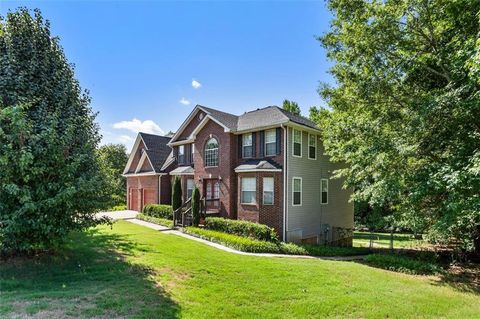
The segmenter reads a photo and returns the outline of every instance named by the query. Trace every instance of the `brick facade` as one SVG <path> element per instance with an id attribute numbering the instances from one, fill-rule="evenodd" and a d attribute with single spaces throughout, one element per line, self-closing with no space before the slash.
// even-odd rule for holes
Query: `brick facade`
<path id="1" fill-rule="evenodd" d="M 159 176 L 154 175 L 152 176 L 137 176 L 127 177 L 127 198 L 128 208 L 134 210 L 141 211 L 144 205 L 152 203 L 158 203 L 158 188 Z"/>
<path id="2" fill-rule="evenodd" d="M 251 221 L 268 225 L 274 228 L 279 236 L 279 238 L 283 240 L 283 176 L 282 172 L 257 172 L 253 173 L 239 173 L 237 177 L 237 184 L 238 194 L 237 198 L 238 208 L 238 219 Z M 256 177 L 256 204 L 241 204 L 241 177 Z M 263 205 L 263 177 L 274 177 L 274 196 L 273 205 Z"/>
<path id="3" fill-rule="evenodd" d="M 195 151 L 193 160 L 195 171 L 194 180 L 196 185 L 200 190 L 203 196 L 205 192 L 205 180 L 210 179 L 217 179 L 220 183 L 220 205 L 219 210 L 220 216 L 228 218 L 236 218 L 236 182 L 234 169 L 236 162 L 236 140 L 234 135 L 229 133 L 224 132 L 224 128 L 218 124 L 209 120 L 196 136 L 195 145 Z M 217 167 L 206 167 L 204 161 L 204 153 L 205 145 L 211 137 L 216 138 L 219 144 L 219 162 Z"/>
<path id="4" fill-rule="evenodd" d="M 200 189 L 203 198 L 206 194 L 205 186 L 207 180 L 220 181 L 219 215 L 226 218 L 249 220 L 268 225 L 274 228 L 282 240 L 283 230 L 283 172 L 262 172 L 237 174 L 234 170 L 239 165 L 253 159 L 269 159 L 283 167 L 283 146 L 280 153 L 270 157 L 260 156 L 260 135 L 258 131 L 255 135 L 256 144 L 255 156 L 248 159 L 241 158 L 241 151 L 239 147 L 239 136 L 225 131 L 222 126 L 213 121 L 208 121 L 202 129 L 197 133 L 195 141 L 195 151 L 193 156 L 194 178 L 195 185 Z M 241 205 L 240 200 L 240 176 L 255 176 L 257 180 L 257 205 Z M 213 137 L 217 139 L 219 146 L 219 162 L 217 167 L 206 167 L 204 162 L 205 156 L 204 152 L 207 141 Z M 263 177 L 274 177 L 274 205 L 263 205 Z M 180 137 L 187 138 L 200 121 L 197 115 L 185 126 L 189 133 L 182 132 Z M 182 179 L 182 187 L 184 194 L 186 191 L 186 179 L 191 177 L 185 175 Z M 177 153 L 178 146 L 174 146 L 174 153 Z M 281 141 L 284 134 L 280 129 Z"/>

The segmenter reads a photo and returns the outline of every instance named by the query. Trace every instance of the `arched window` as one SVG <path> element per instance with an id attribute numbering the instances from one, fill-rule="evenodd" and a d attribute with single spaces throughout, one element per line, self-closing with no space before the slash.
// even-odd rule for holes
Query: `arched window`
<path id="1" fill-rule="evenodd" d="M 219 148 L 218 141 L 214 138 L 210 138 L 207 142 L 205 146 L 205 155 L 204 153 L 205 161 L 205 166 L 218 166 L 218 160 L 219 162 L 218 155 L 219 157 L 218 150 L 218 146 Z"/>

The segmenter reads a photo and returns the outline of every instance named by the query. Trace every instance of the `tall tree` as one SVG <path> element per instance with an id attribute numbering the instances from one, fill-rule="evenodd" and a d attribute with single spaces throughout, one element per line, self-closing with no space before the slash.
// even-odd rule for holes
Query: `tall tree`
<path id="1" fill-rule="evenodd" d="M 123 170 L 128 160 L 127 152 L 125 146 L 121 144 L 109 144 L 103 145 L 97 150 L 97 156 L 108 186 L 108 193 L 110 194 L 111 204 L 109 205 L 118 205 L 126 203 L 126 180 L 122 175 Z"/>
<path id="2" fill-rule="evenodd" d="M 56 245 L 72 230 L 82 230 L 99 222 L 94 217 L 94 213 L 105 204 L 104 184 L 95 155 L 95 150 L 100 138 L 91 108 L 88 93 L 82 91 L 78 82 L 74 77 L 73 67 L 68 63 L 57 38 L 51 36 L 49 23 L 44 21 L 39 11 L 35 9 L 33 17 L 27 9 L 22 8 L 0 19 L 0 247 L 2 251 L 26 251 L 49 248 Z"/>
<path id="3" fill-rule="evenodd" d="M 301 115 L 301 111 L 297 103 L 286 99 L 283 101 L 282 108 L 296 115 Z"/>
<path id="4" fill-rule="evenodd" d="M 331 0 L 328 7 L 335 13 L 330 32 L 319 38 L 334 63 L 331 71 L 337 83 L 336 87 L 322 86 L 319 91 L 333 110 L 318 118 L 323 127 L 326 150 L 334 160 L 345 161 L 351 165 L 337 173 L 346 177 L 347 185 L 356 187 L 355 197 L 377 206 L 387 205 L 395 211 L 397 220 L 421 224 L 427 227 L 430 238 L 437 240 L 460 239 L 466 249 L 480 251 L 480 78 L 479 1 L 424 0 L 378 1 L 359 0 L 355 1 Z"/>

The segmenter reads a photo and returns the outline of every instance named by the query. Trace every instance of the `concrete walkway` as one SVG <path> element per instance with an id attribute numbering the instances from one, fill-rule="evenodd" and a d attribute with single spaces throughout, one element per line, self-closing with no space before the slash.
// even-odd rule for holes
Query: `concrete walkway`
<path id="1" fill-rule="evenodd" d="M 101 212 L 95 215 L 99 218 L 102 217 L 108 217 L 114 220 L 123 219 L 135 219 L 138 213 L 137 211 L 129 210 L 123 210 L 121 211 L 120 211 Z"/>
<path id="2" fill-rule="evenodd" d="M 252 253 L 239 251 L 214 242 L 213 242 L 184 233 L 184 232 L 156 224 L 133 218 L 123 218 L 127 221 L 139 225 L 153 229 L 158 231 L 162 231 L 162 233 L 171 234 L 179 236 L 205 244 L 227 252 L 241 255 L 263 257 L 295 258 L 302 259 L 318 259 L 325 260 L 344 261 L 359 260 L 363 260 L 365 256 L 349 256 L 327 257 L 300 255 L 273 254 L 271 253 Z"/>

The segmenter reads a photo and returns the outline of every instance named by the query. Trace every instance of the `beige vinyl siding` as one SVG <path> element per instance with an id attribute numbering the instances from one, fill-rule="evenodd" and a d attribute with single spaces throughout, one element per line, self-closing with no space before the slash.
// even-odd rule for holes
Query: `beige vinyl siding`
<path id="1" fill-rule="evenodd" d="M 288 133 L 286 149 L 287 149 L 287 181 L 288 185 L 287 200 L 287 220 L 286 225 L 287 235 L 287 239 L 300 236 L 303 238 L 308 238 L 320 234 L 321 224 L 328 224 L 332 227 L 353 228 L 353 203 L 349 202 L 351 190 L 342 189 L 342 180 L 336 179 L 331 179 L 332 173 L 335 169 L 340 168 L 340 164 L 330 162 L 328 156 L 323 155 L 323 144 L 318 135 L 317 136 L 316 160 L 309 159 L 308 154 L 308 135 L 315 132 L 304 130 L 302 132 L 302 157 L 293 156 L 293 147 L 292 128 L 288 126 Z M 293 206 L 293 177 L 302 177 L 302 206 Z M 321 178 L 328 178 L 328 204 L 321 204 Z"/>

